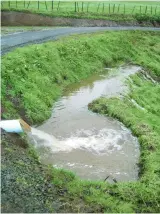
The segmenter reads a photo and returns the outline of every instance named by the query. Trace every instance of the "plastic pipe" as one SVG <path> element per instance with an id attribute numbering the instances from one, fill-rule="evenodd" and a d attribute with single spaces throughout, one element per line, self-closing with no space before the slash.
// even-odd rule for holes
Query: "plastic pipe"
<path id="1" fill-rule="evenodd" d="M 6 131 L 6 132 L 13 133 L 21 133 L 27 131 L 25 132 L 29 132 L 31 131 L 31 127 L 24 121 L 21 119 L 17 119 L 19 120 L 6 120 L 0 121 L 0 127 Z"/>

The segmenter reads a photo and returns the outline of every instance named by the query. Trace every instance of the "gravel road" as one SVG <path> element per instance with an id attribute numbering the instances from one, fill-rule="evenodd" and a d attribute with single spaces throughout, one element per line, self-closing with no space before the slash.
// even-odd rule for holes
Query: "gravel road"
<path id="1" fill-rule="evenodd" d="M 18 33 L 16 33 L 4 36 L 1 37 L 1 54 L 3 55 L 8 52 L 17 47 L 25 46 L 26 45 L 30 44 L 41 43 L 46 41 L 55 40 L 63 36 L 75 34 L 79 34 L 96 32 L 101 31 L 111 31 L 130 30 L 134 30 L 153 31 L 160 31 L 160 28 L 148 27 L 69 27 L 65 28 L 59 28 L 50 30 L 34 31 Z"/>

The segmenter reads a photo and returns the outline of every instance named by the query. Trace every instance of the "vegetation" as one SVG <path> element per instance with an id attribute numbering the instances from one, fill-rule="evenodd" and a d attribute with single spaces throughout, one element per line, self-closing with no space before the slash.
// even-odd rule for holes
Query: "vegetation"
<path id="1" fill-rule="evenodd" d="M 85 78 L 92 73 L 101 71 L 104 67 L 115 66 L 122 63 L 131 63 L 141 65 L 153 79 L 157 81 L 156 85 L 141 74 L 134 75 L 128 83 L 131 89 L 130 93 L 123 100 L 116 98 L 109 99 L 101 98 L 89 105 L 93 111 L 113 116 L 121 121 L 132 130 L 139 140 L 141 148 L 140 167 L 141 169 L 139 181 L 134 182 L 110 184 L 103 182 L 95 181 L 97 182 L 82 181 L 69 172 L 62 170 L 44 168 L 35 158 L 34 152 L 27 153 L 29 149 L 21 150 L 13 144 L 4 139 L 2 143 L 5 153 L 4 165 L 2 168 L 5 173 L 1 184 L 5 183 L 2 193 L 2 205 L 6 211 L 10 211 L 14 208 L 24 212 L 29 210 L 31 212 L 122 212 L 160 212 L 160 207 L 159 192 L 160 194 L 159 179 L 160 173 L 159 169 L 160 133 L 159 129 L 160 123 L 159 119 L 160 113 L 159 100 L 160 87 L 158 83 L 160 80 L 160 32 L 153 32 L 128 31 L 124 32 L 108 32 L 77 36 L 73 36 L 54 42 L 50 42 L 18 49 L 6 55 L 2 59 L 2 91 L 3 117 L 11 119 L 21 115 L 25 116 L 34 123 L 40 122 L 49 117 L 52 104 L 62 93 L 67 85 Z M 9 169 L 13 175 L 15 189 L 11 188 L 14 195 L 15 201 L 11 200 L 10 195 L 10 190 L 6 189 L 8 180 L 7 173 Z M 144 110 L 135 106 L 131 99 L 135 100 Z M 27 210 L 25 202 L 30 205 L 30 200 L 34 201 Z M 3 197 L 3 193 L 9 196 L 7 198 Z M 37 202 L 42 201 L 43 207 Z M 39 176 L 35 176 L 35 168 L 37 173 Z M 17 163 L 17 158 L 22 161 Z M 25 188 L 27 194 L 23 194 Z M 21 171 L 23 176 L 19 177 Z"/>
<path id="2" fill-rule="evenodd" d="M 33 123 L 41 122 L 50 116 L 50 110 L 54 101 L 60 96 L 65 86 L 73 82 L 79 81 L 90 75 L 91 73 L 100 71 L 104 64 L 110 66 L 121 61 L 133 61 L 149 69 L 153 70 L 153 76 L 158 76 L 158 66 L 155 60 L 159 59 L 158 33 L 151 32 L 143 33 L 133 31 L 131 32 L 109 32 L 95 36 L 88 35 L 88 36 L 73 37 L 72 39 L 64 39 L 54 42 L 45 43 L 41 45 L 35 45 L 18 49 L 2 57 L 2 94 L 3 112 L 2 116 L 5 118 L 15 118 L 15 109 L 22 113 L 22 118 L 24 115 Z M 150 39 L 150 35 L 152 35 L 153 39 Z M 24 109 L 25 113 L 21 110 Z"/>
<path id="3" fill-rule="evenodd" d="M 103 19 L 119 21 L 124 20 L 122 21 L 128 20 L 128 21 L 132 20 L 145 21 L 156 21 L 160 22 L 160 6 L 159 2 L 134 2 L 130 1 L 126 2 L 109 2 L 95 1 L 97 2 L 92 1 L 86 2 L 87 1 L 82 2 L 78 1 L 76 3 L 73 1 L 2 1 L 2 10 L 10 10 L 27 12 L 36 13 L 53 17 L 61 17 L 80 18 L 99 19 Z"/>

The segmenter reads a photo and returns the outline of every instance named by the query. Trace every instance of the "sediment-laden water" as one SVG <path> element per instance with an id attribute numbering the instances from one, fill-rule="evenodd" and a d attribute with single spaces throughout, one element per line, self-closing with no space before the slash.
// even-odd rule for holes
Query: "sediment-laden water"
<path id="1" fill-rule="evenodd" d="M 116 69 L 106 69 L 106 72 L 95 75 L 79 83 L 73 84 L 67 88 L 63 96 L 55 104 L 53 109 L 51 118 L 39 127 L 32 129 L 32 135 L 34 139 L 34 143 L 38 150 L 43 163 L 50 164 L 58 168 L 68 169 L 74 172 L 83 179 L 98 180 L 103 180 L 108 176 L 114 178 L 118 181 L 133 181 L 138 179 L 138 168 L 137 164 L 139 156 L 139 145 L 137 140 L 125 126 L 114 119 L 90 112 L 87 107 L 90 102 L 101 96 L 105 96 L 109 97 L 116 96 L 121 96 L 128 91 L 125 81 L 128 76 L 141 70 L 141 68 L 137 66 L 127 66 Z"/>

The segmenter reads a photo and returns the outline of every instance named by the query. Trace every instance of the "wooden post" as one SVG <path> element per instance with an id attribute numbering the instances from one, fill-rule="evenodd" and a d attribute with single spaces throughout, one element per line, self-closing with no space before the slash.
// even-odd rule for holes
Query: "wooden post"
<path id="1" fill-rule="evenodd" d="M 82 13 L 83 11 L 83 3 L 85 2 L 82 2 Z"/>
<path id="2" fill-rule="evenodd" d="M 115 3 L 113 6 L 113 15 L 114 13 L 115 7 Z"/>
<path id="3" fill-rule="evenodd" d="M 119 14 L 120 5 L 119 3 L 117 11 Z"/>
<path id="4" fill-rule="evenodd" d="M 157 10 L 157 5 L 155 9 L 155 15 Z"/>
<path id="5" fill-rule="evenodd" d="M 99 11 L 100 3 L 99 2 L 97 9 L 97 13 Z"/>
<path id="6" fill-rule="evenodd" d="M 53 10 L 54 6 L 53 2 L 54 4 L 53 0 L 52 1 L 52 12 Z"/>
<path id="7" fill-rule="evenodd" d="M 79 13 L 79 6 L 77 1 L 77 10 Z"/>
<path id="8" fill-rule="evenodd" d="M 145 15 L 147 12 L 147 5 L 145 9 Z"/>
<path id="9" fill-rule="evenodd" d="M 124 5 L 124 15 L 125 13 L 125 3 Z"/>
<path id="10" fill-rule="evenodd" d="M 75 1 L 75 12 L 77 12 L 77 5 Z"/>
<path id="11" fill-rule="evenodd" d="M 58 4 L 57 11 L 59 10 L 60 2 L 59 0 Z"/>
<path id="12" fill-rule="evenodd" d="M 89 12 L 89 3 L 88 1 L 87 8 L 87 12 Z"/>
<path id="13" fill-rule="evenodd" d="M 46 0 L 45 2 L 46 10 L 48 10 L 47 4 Z"/>
<path id="14" fill-rule="evenodd" d="M 132 15 L 134 11 L 136 6 L 135 5 L 132 11 Z"/>
<path id="15" fill-rule="evenodd" d="M 29 0 L 27 7 L 28 10 L 30 3 L 30 2 Z"/>

